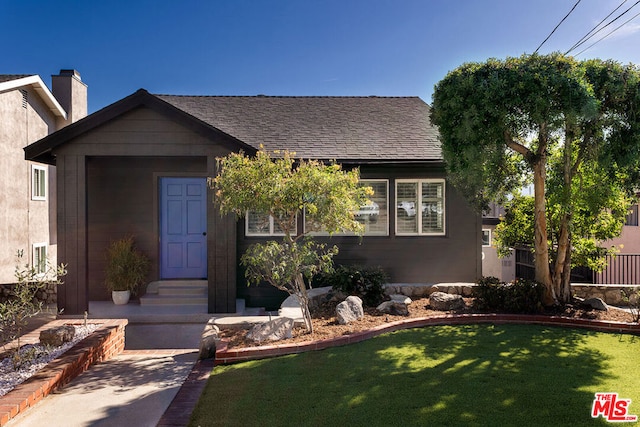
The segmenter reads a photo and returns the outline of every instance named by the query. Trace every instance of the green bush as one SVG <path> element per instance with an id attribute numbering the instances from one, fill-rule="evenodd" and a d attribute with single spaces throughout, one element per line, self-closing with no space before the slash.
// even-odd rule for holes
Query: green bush
<path id="1" fill-rule="evenodd" d="M 479 280 L 474 290 L 474 307 L 482 310 L 513 313 L 534 313 L 542 311 L 543 307 L 542 302 L 542 298 L 544 289 L 542 285 L 532 280 L 518 279 L 510 283 L 506 283 L 500 282 L 496 277 L 486 277 Z"/>
<path id="2" fill-rule="evenodd" d="M 314 282 L 323 286 L 330 286 L 335 290 L 350 295 L 361 297 L 364 306 L 375 307 L 385 300 L 384 285 L 388 279 L 387 273 L 380 267 L 371 267 L 352 265 L 340 265 L 333 272 L 320 274 L 314 277 Z"/>

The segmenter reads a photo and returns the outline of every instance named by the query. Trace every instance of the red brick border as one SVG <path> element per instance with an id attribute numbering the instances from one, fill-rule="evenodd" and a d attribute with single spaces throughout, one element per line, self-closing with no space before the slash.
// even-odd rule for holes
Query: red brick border
<path id="1" fill-rule="evenodd" d="M 614 332 L 640 335 L 640 324 L 569 318 L 554 316 L 506 314 L 466 314 L 458 315 L 452 314 L 435 317 L 419 318 L 396 321 L 367 330 L 335 338 L 318 341 L 234 349 L 227 349 L 225 342 L 216 350 L 215 365 L 229 364 L 290 354 L 319 350 L 360 342 L 385 333 L 406 329 L 435 325 L 450 325 L 483 323 L 502 324 L 535 324 L 547 326 L 581 328 L 604 332 Z"/>
<path id="2" fill-rule="evenodd" d="M 10 419 L 27 410 L 53 391 L 66 384 L 94 364 L 111 358 L 124 350 L 125 340 L 125 327 L 129 321 L 125 319 L 91 319 L 90 323 L 96 323 L 101 325 L 95 332 L 75 345 L 36 374 L 0 398 L 0 426 L 6 425 Z M 21 343 L 38 343 L 40 330 L 56 326 L 68 324 L 76 325 L 83 324 L 83 320 L 70 320 L 55 320 L 30 333 L 24 335 L 21 339 Z"/>

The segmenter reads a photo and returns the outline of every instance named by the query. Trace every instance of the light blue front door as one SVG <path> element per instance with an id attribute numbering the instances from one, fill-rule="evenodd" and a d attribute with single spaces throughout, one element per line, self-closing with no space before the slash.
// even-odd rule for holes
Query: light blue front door
<path id="1" fill-rule="evenodd" d="M 207 240 L 206 233 L 207 229 L 206 212 L 206 178 L 160 178 L 160 240 L 161 248 L 160 275 L 162 279 L 199 279 L 207 277 Z"/>

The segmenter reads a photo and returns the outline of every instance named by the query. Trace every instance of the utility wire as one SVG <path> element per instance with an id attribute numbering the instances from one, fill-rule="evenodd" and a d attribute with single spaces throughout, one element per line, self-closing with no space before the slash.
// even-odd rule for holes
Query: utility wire
<path id="1" fill-rule="evenodd" d="M 604 27 L 597 31 L 596 33 L 592 34 L 597 28 L 601 25 L 614 13 L 629 0 L 623 0 L 621 4 L 619 5 L 604 18 L 594 27 L 586 34 L 573 45 L 570 49 L 565 52 L 565 56 L 566 55 L 573 50 L 593 36 L 603 29 Z"/>
<path id="2" fill-rule="evenodd" d="M 558 28 L 567 18 L 573 11 L 578 5 L 581 1 L 582 0 L 578 0 L 572 8 L 567 14 L 556 26 L 551 32 L 543 41 L 534 52 L 534 54 L 537 53 L 542 46 L 554 33 Z"/>
<path id="3" fill-rule="evenodd" d="M 626 10 L 590 36 L 575 45 L 565 53 L 565 55 L 569 53 L 586 42 L 598 33 L 603 30 L 626 14 L 633 8 L 640 3 L 640 0 L 638 0 Z M 599 40 L 598 42 L 617 30 L 622 26 L 629 22 L 629 20 Z M 634 16 L 631 20 L 635 18 Z M 581 54 L 584 50 L 580 52 Z M 586 50 L 589 48 L 585 49 Z"/>
<path id="4" fill-rule="evenodd" d="M 639 12 L 631 18 L 601 38 L 586 48 L 581 51 L 577 54 L 574 56 L 578 56 L 598 43 L 609 36 L 616 31 L 637 17 L 640 16 L 640 12 Z"/>

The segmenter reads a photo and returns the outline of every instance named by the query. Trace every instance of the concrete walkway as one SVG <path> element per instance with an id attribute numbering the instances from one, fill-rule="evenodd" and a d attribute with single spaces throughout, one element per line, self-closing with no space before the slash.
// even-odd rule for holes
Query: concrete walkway
<path id="1" fill-rule="evenodd" d="M 200 323 L 184 324 L 135 324 L 126 326 L 125 337 L 126 341 L 124 353 L 92 367 L 57 392 L 48 396 L 30 410 L 10 421 L 8 426 L 33 427 L 127 426 L 136 427 L 156 426 L 191 371 L 197 359 L 197 349 L 204 325 Z"/>

